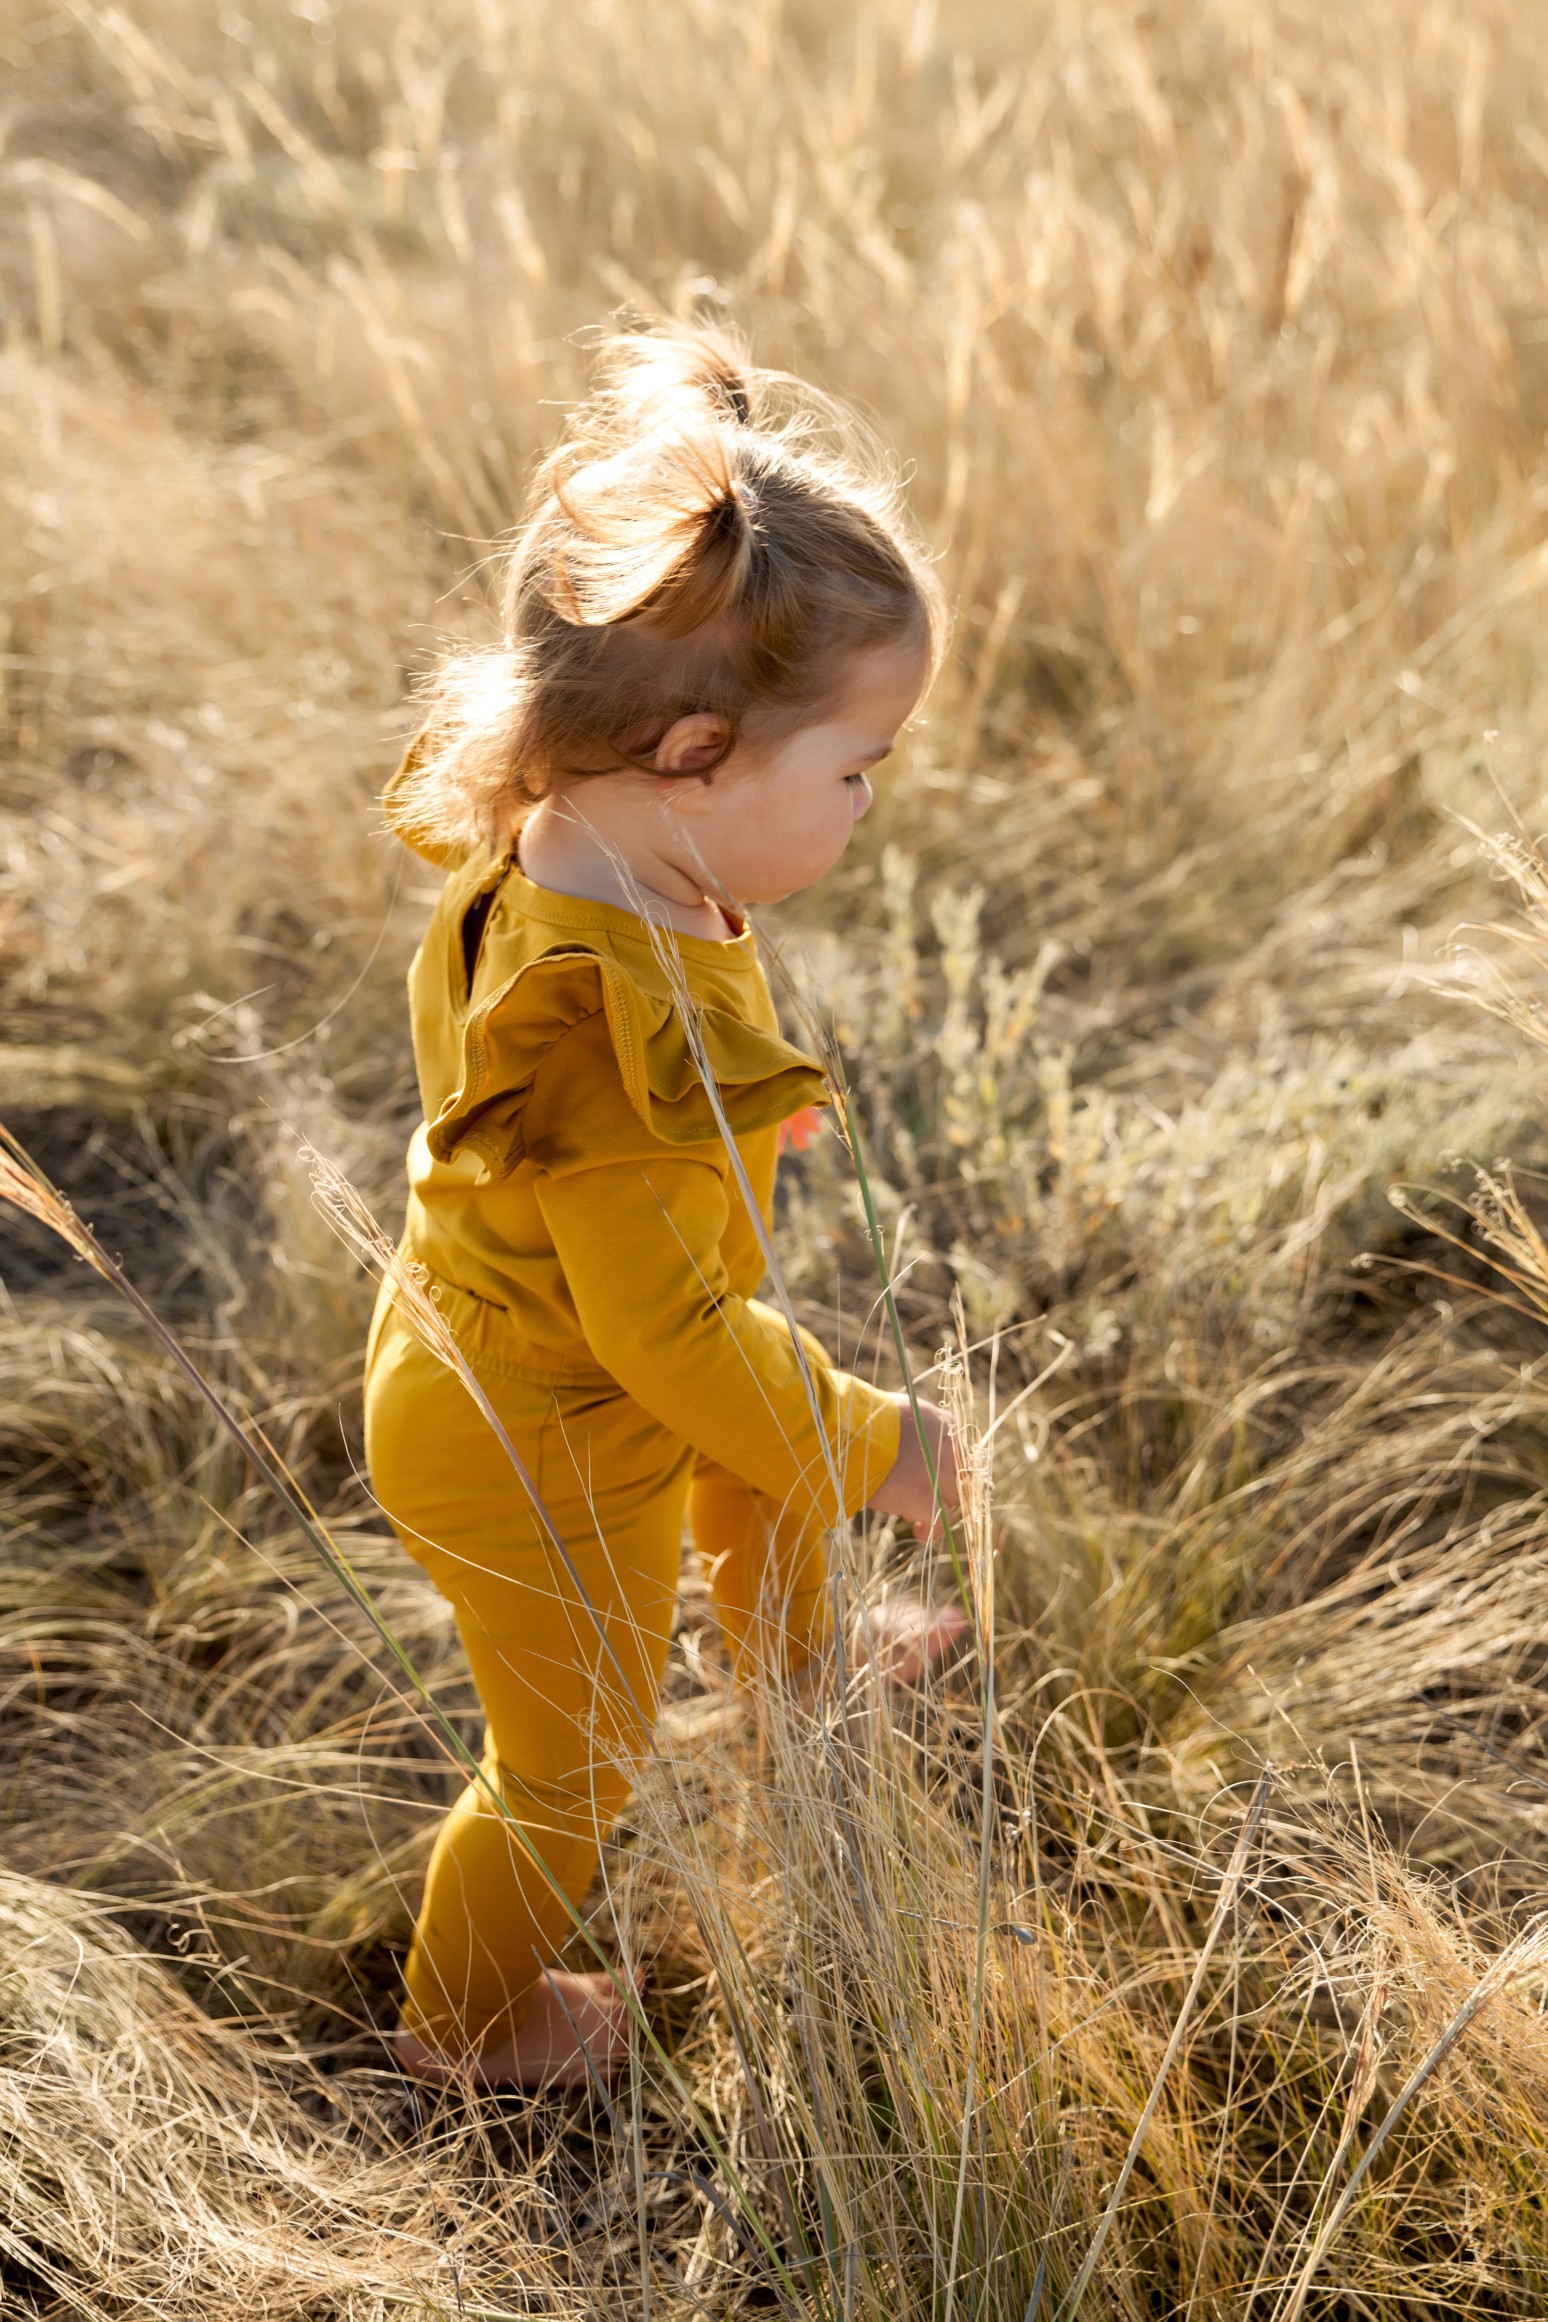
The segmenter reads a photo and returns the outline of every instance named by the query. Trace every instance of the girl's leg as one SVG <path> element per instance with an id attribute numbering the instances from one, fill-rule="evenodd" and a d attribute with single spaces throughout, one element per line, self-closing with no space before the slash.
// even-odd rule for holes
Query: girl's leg
<path id="1" fill-rule="evenodd" d="M 482 1782 L 470 1783 L 438 1832 L 407 1972 L 406 2032 L 434 2059 L 500 2058 L 523 2028 L 540 1974 L 564 1949 L 607 1833 L 629 1793 L 632 1771 L 648 1747 L 671 1628 L 690 1456 L 616 1391 L 584 1397 L 512 1381 L 489 1386 L 493 1401 L 540 1488 L 583 1583 L 582 1595 L 546 1542 L 505 1453 L 462 1386 L 390 1317 L 374 1353 L 368 1393 L 368 1452 L 376 1492 L 415 1558 L 452 1603 L 487 1720 Z M 535 2014 L 555 2012 L 545 1988 Z"/>
<path id="2" fill-rule="evenodd" d="M 799 1518 L 726 1469 L 702 1460 L 694 1469 L 689 1501 L 691 1535 L 710 1585 L 719 1622 L 739 1678 L 771 1680 L 795 1676 L 823 1646 L 828 1624 L 826 1536 L 822 1521 L 810 1512 Z"/>
<path id="3" fill-rule="evenodd" d="M 440 2053 L 492 2052 L 521 2029 L 541 1970 L 558 1958 L 573 1931 L 573 1916 L 595 1873 L 602 1843 L 628 1798 L 634 1770 L 648 1747 L 666 1657 L 677 1578 L 683 1495 L 677 1491 L 655 1544 L 635 1534 L 584 1562 L 587 1592 L 618 1662 L 601 1649 L 596 1629 L 565 1576 L 507 1577 L 499 1590 L 479 1589 L 479 1606 L 458 1603 L 458 1622 L 487 1721 L 482 1783 L 470 1784 L 441 1825 L 429 1864 L 417 1929 L 405 1971 L 407 2028 Z M 497 1592 L 500 1603 L 481 1620 L 480 1611 Z M 505 1634 L 490 1634 L 491 1617 L 499 1617 Z"/>

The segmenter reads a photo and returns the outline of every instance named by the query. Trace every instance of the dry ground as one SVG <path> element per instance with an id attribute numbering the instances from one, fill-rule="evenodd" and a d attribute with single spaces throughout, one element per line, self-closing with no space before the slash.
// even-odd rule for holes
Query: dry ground
<path id="1" fill-rule="evenodd" d="M 1474 833 L 1543 824 L 1548 543 L 1548 21 L 1533 0 L 840 0 L 233 0 L 0 6 L 0 566 L 5 952 L 0 1108 L 235 1409 L 280 1447 L 369 1590 L 362 1610 L 130 1310 L 36 1223 L 4 1226 L 1 2037 L 6 2312 L 64 2317 L 723 2316 L 756 2311 L 864 2318 L 1540 2316 L 1548 2305 L 1543 1827 L 1548 1814 L 1547 1341 L 1528 1231 L 1471 1173 L 1509 1156 L 1530 1193 L 1540 1086 L 1515 1031 L 1436 981 L 1453 929 L 1512 911 Z M 896 1717 L 859 1691 L 757 1720 L 724 1700 L 704 1604 L 690 1581 L 661 1748 L 595 1903 L 598 1940 L 650 1967 L 636 2066 L 611 2105 L 413 2099 L 381 2053 L 419 1862 L 456 1772 L 376 1623 L 390 1627 L 465 1736 L 473 1708 L 441 1610 L 390 1542 L 355 1469 L 366 1280 L 311 1207 L 301 1137 L 344 1167 L 390 1225 L 413 1102 L 400 981 L 432 884 L 378 833 L 372 803 L 406 730 L 405 685 L 443 639 L 486 633 L 485 557 L 584 362 L 575 334 L 619 305 L 730 313 L 760 352 L 859 400 L 899 447 L 960 615 L 954 660 L 852 862 L 770 932 L 838 1026 L 908 1342 L 975 1411 L 982 1448 L 962 1551 L 982 1649 Z M 792 1292 L 821 1330 L 890 1364 L 850 1163 L 832 1138 L 791 1168 L 780 1241 Z M 912 1554 L 883 1530 L 848 1557 L 868 1585 Z M 1511 1279 L 1490 1274 L 1488 1232 L 1517 1239 Z"/>

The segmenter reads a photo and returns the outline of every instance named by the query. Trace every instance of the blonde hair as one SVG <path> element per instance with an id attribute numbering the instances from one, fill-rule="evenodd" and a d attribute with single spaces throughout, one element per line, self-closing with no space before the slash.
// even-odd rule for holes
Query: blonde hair
<path id="1" fill-rule="evenodd" d="M 727 333 L 665 326 L 616 334 L 602 341 L 593 389 L 535 475 L 527 516 L 506 564 L 501 645 L 447 660 L 428 687 L 426 725 L 393 792 L 393 821 L 406 835 L 437 846 L 503 848 L 527 808 L 558 785 L 632 768 L 650 771 L 653 751 L 678 717 L 708 711 L 726 720 L 728 756 L 750 717 L 776 733 L 806 721 L 831 698 L 856 652 L 917 641 L 933 670 L 944 644 L 947 617 L 938 580 L 903 516 L 898 472 L 849 412 L 787 375 L 755 368 Z"/>

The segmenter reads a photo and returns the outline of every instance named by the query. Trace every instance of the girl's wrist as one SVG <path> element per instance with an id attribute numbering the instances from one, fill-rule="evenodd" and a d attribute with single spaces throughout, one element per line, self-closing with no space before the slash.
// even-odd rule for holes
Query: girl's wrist
<path id="1" fill-rule="evenodd" d="M 920 1528 L 929 1526 L 940 1508 L 950 1512 L 958 1503 L 956 1460 L 949 1425 L 940 1407 L 924 1401 L 918 1404 L 918 1418 L 906 1392 L 892 1397 L 900 1412 L 899 1452 L 891 1470 L 866 1505 L 875 1511 L 898 1516 Z"/>

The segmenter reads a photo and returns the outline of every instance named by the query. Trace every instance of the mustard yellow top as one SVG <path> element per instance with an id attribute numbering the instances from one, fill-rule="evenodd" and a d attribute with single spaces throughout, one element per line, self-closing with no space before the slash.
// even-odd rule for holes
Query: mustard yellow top
<path id="1" fill-rule="evenodd" d="M 817 1061 L 783 1039 L 750 929 L 721 944 L 658 928 L 619 908 L 537 888 L 511 859 L 454 865 L 408 977 L 414 1048 L 425 1119 L 409 1145 L 406 1244 L 438 1279 L 496 1311 L 479 1342 L 528 1376 L 557 1382 L 612 1379 L 670 1432 L 782 1504 L 805 1500 L 829 1518 L 854 1512 L 887 1475 L 898 1453 L 898 1410 L 888 1396 L 840 1371 L 804 1332 L 822 1436 L 784 1318 L 753 1298 L 766 1268 L 657 946 L 673 952 L 697 1014 L 701 1040 L 758 1206 L 770 1218 L 781 1120 L 829 1096 Z"/>

